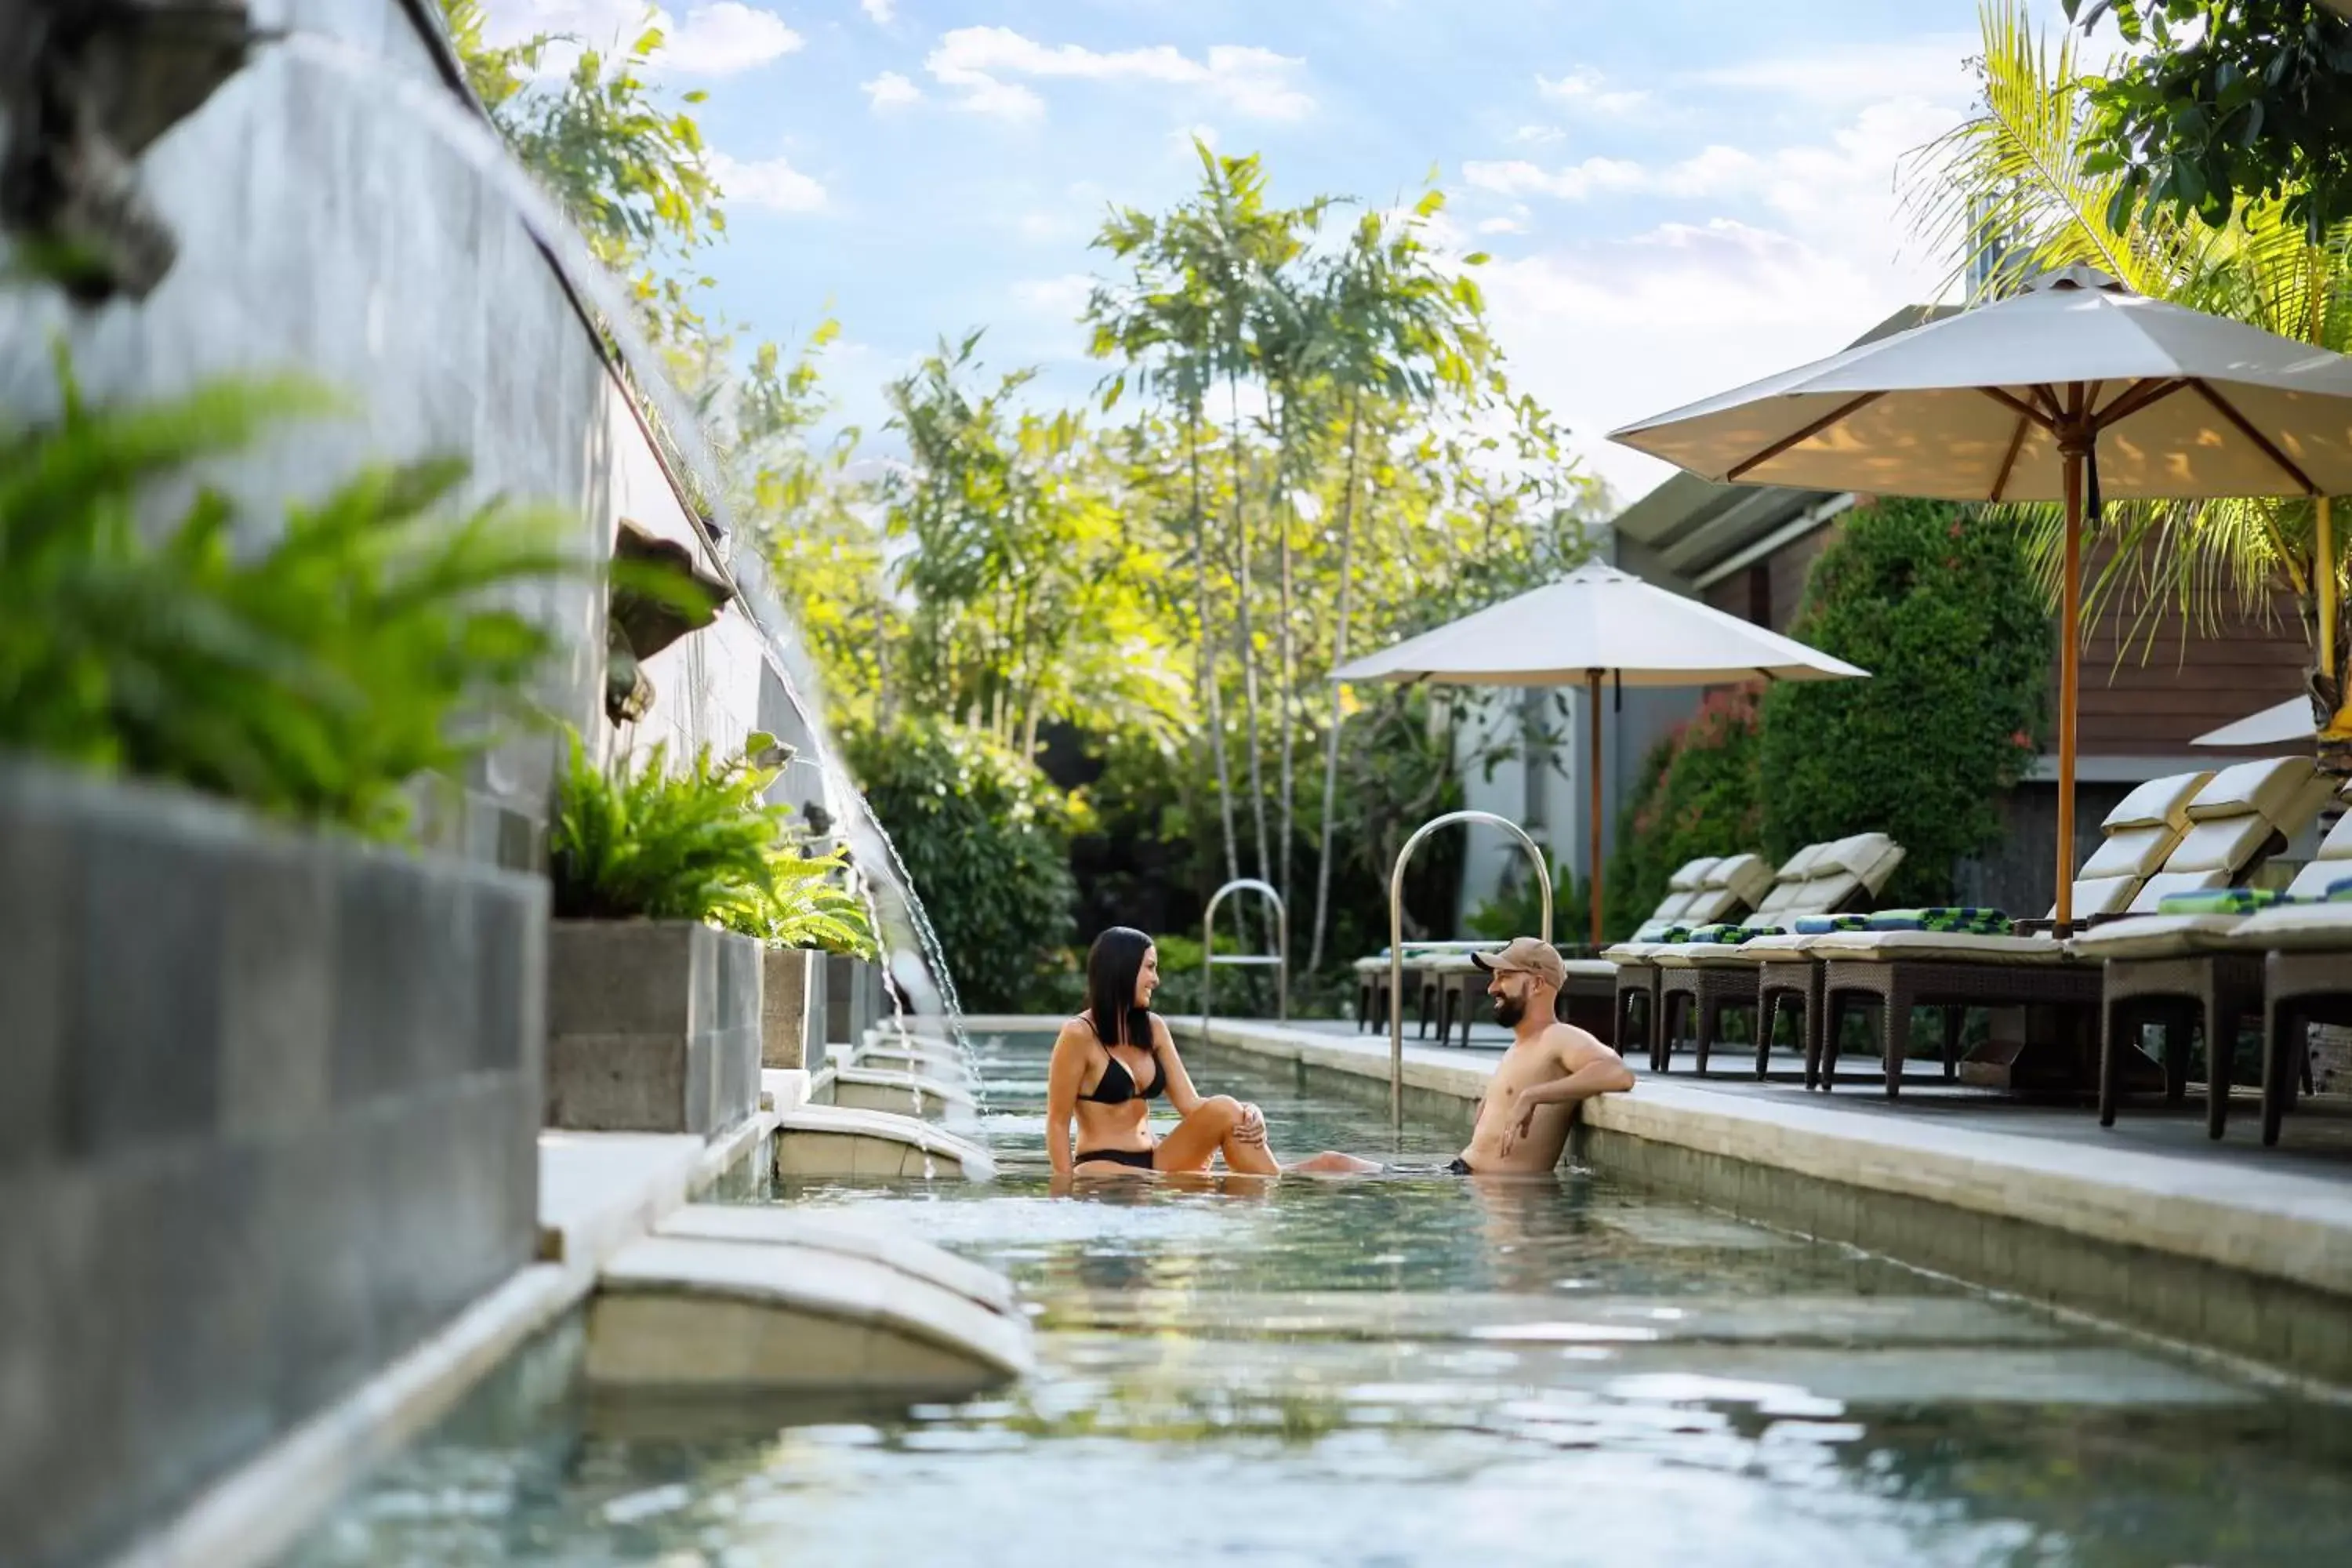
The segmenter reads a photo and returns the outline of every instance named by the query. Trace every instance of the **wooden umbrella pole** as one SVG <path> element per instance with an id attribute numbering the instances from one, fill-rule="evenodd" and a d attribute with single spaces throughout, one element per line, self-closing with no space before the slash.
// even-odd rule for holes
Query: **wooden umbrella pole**
<path id="1" fill-rule="evenodd" d="M 2325 493 L 2315 496 L 2315 574 L 2317 583 L 2319 661 L 2323 674 L 2332 680 L 2339 675 L 2336 660 L 2336 581 L 2330 500 Z M 2339 693 L 2339 710 L 2345 694 Z"/>
<path id="2" fill-rule="evenodd" d="M 2079 668 L 2079 615 L 2081 590 L 2080 538 L 2084 502 L 2084 453 L 2070 447 L 2063 453 L 2064 501 L 2064 561 L 2062 596 L 2062 629 L 2057 818 L 2055 930 L 2061 940 L 2071 934 Z"/>
<path id="3" fill-rule="evenodd" d="M 1587 675 L 1590 789 L 1590 815 L 1588 827 L 1588 872 L 1590 897 L 1590 937 L 1592 953 L 1601 952 L 1602 918 L 1601 813 L 1602 808 L 1601 690 L 1602 671 L 1591 668 Z"/>

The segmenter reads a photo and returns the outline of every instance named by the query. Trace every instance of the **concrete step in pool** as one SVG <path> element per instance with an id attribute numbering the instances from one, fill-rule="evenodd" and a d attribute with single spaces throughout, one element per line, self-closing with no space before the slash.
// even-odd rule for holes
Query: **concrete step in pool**
<path id="1" fill-rule="evenodd" d="M 934 1117 L 969 1118 L 977 1114 L 977 1100 L 968 1089 L 924 1074 L 877 1067 L 842 1066 L 835 1068 L 830 1085 L 831 1102 L 839 1107 Z"/>
<path id="2" fill-rule="evenodd" d="M 996 1174 L 995 1158 L 979 1144 L 929 1122 L 897 1110 L 878 1110 L 833 1104 L 803 1104 L 777 1113 L 772 1166 L 778 1178 L 906 1178 L 987 1181 Z"/>
<path id="3" fill-rule="evenodd" d="M 919 1397 L 953 1397 L 992 1387 L 1025 1374 L 1032 1365 L 1028 1329 L 1007 1281 L 992 1271 L 886 1227 L 840 1215 L 814 1219 L 773 1209 L 692 1205 L 669 1216 L 656 1233 L 621 1248 L 604 1264 L 589 1310 L 584 1375 L 597 1389 L 679 1393 L 872 1392 Z"/>

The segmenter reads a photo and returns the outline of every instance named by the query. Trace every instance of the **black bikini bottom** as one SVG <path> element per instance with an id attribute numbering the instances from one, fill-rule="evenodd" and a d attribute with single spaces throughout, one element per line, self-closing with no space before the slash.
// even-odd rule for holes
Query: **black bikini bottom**
<path id="1" fill-rule="evenodd" d="M 1089 1163 L 1108 1163 L 1148 1171 L 1155 1168 L 1153 1152 L 1149 1150 L 1129 1150 L 1105 1149 L 1078 1152 L 1074 1163 L 1079 1164 Z"/>
<path id="2" fill-rule="evenodd" d="M 1465 1161 L 1457 1156 L 1446 1167 L 1446 1174 L 1464 1175 L 1474 1173 L 1473 1169 Z"/>

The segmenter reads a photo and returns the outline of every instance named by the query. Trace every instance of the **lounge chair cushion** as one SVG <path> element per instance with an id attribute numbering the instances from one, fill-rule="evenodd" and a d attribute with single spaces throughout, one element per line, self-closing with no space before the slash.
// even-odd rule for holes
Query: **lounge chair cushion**
<path id="1" fill-rule="evenodd" d="M 1707 884 L 1708 875 L 1719 863 L 1719 858 L 1698 858 L 1685 863 L 1670 877 L 1669 889 L 1685 893 Z"/>
<path id="2" fill-rule="evenodd" d="M 1746 902 L 1728 889 L 1708 888 L 1695 892 L 1677 923 L 1696 927 L 1719 923 L 1727 920 L 1747 907 Z"/>
<path id="3" fill-rule="evenodd" d="M 1829 847 L 1824 844 L 1812 844 L 1801 848 L 1781 864 L 1775 871 L 1776 881 L 1782 884 L 1802 880 L 1811 874 L 1814 859 Z"/>
<path id="4" fill-rule="evenodd" d="M 1766 934 L 1753 937 L 1736 950 L 1744 961 L 1772 963 L 1810 961 L 1810 937 L 1797 932 Z"/>
<path id="5" fill-rule="evenodd" d="M 2166 858 L 2163 873 L 2219 872 L 2225 882 L 2235 880 L 2251 867 L 2277 830 L 2271 818 L 2257 814 L 2200 819 Z"/>
<path id="6" fill-rule="evenodd" d="M 1820 879 L 1843 874 L 1866 880 L 1880 868 L 1895 847 L 1892 839 L 1884 833 L 1868 832 L 1853 835 L 1827 845 L 1810 865 L 1807 879 Z"/>
<path id="7" fill-rule="evenodd" d="M 2118 878 L 2143 878 L 2163 868 L 2168 857 L 2181 841 L 2188 825 L 2185 821 L 2180 825 L 2136 826 L 2110 831 L 2077 873 L 2081 881 Z"/>
<path id="8" fill-rule="evenodd" d="M 2074 888 L 2073 915 L 2078 920 L 2122 913 L 2129 907 L 2144 880 L 2137 874 L 2077 881 Z M 2055 919 L 2054 905 L 2046 918 Z"/>
<path id="9" fill-rule="evenodd" d="M 1633 943 L 1641 944 L 1654 942 L 1675 923 L 1671 920 L 1653 919 L 1638 928 L 1630 940 Z"/>
<path id="10" fill-rule="evenodd" d="M 2163 899 L 2167 896 L 2226 887 L 2229 882 L 2229 874 L 2221 870 L 2197 871 L 2168 871 L 2147 879 L 2127 907 L 2132 914 L 2154 914 L 2159 911 Z"/>
<path id="11" fill-rule="evenodd" d="M 2049 964 L 2075 961 L 2069 946 L 2049 937 L 1912 931 L 1840 931 L 1810 939 L 1811 956 L 1822 959 L 1857 959 L 1885 961 L 1902 959 L 1954 961 L 2003 964 Z"/>
<path id="12" fill-rule="evenodd" d="M 2210 771 L 2199 771 L 2149 780 L 2138 785 L 2105 816 L 2102 825 L 2110 837 L 2124 830 L 2169 827 L 2175 837 L 2186 830 L 2189 823 L 2189 804 L 2214 775 Z"/>
<path id="13" fill-rule="evenodd" d="M 2074 940 L 2082 956 L 2102 960 L 2172 958 L 2233 950 L 2244 916 L 2228 913 L 2206 912 L 2161 914 L 2121 920 L 2090 929 Z"/>
<path id="14" fill-rule="evenodd" d="M 2286 889 L 2291 897 L 2308 899 L 2327 895 L 2336 881 L 2352 877 L 2352 812 L 2347 812 L 2322 841 L 2315 858 L 2295 876 Z"/>
<path id="15" fill-rule="evenodd" d="M 1725 858 L 1717 863 L 1708 877 L 1708 885 L 1724 889 L 1736 896 L 1741 908 L 1753 908 L 1774 886 L 1775 879 L 1772 868 L 1759 855 L 1743 854 Z"/>
<path id="16" fill-rule="evenodd" d="M 1848 873 L 1810 879 L 1802 885 L 1802 896 L 1792 908 L 1809 913 L 1833 913 L 1870 889 L 1864 877 Z"/>
<path id="17" fill-rule="evenodd" d="M 2352 957 L 2352 902 L 2334 902 L 2284 904 L 2247 917 L 2239 922 L 2231 935 L 2233 947 L 2259 951 L 2341 951 Z"/>
<path id="18" fill-rule="evenodd" d="M 2198 793 L 2187 808 L 2192 822 L 2255 814 L 2277 824 L 2286 820 L 2297 797 L 2305 793 L 2315 776 L 2315 764 L 2312 758 L 2297 756 L 2244 762 L 2219 771 Z"/>
<path id="19" fill-rule="evenodd" d="M 1776 915 L 1801 905 L 1807 885 L 1803 880 L 1792 881 L 1781 880 L 1757 904 L 1755 912 L 1760 915 Z"/>
<path id="20" fill-rule="evenodd" d="M 1619 966 L 1647 964 L 1654 962 L 1654 955 L 1664 943 L 1655 941 L 1636 941 L 1615 944 L 1604 950 L 1601 957 Z"/>

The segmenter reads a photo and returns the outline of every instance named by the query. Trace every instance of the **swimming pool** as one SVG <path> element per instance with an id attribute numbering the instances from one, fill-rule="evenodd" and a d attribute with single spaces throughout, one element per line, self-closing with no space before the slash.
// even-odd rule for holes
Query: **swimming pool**
<path id="1" fill-rule="evenodd" d="M 2352 1417 L 1845 1247 L 1814 1243 L 1572 1172 L 1533 1184 L 1433 1177 L 1286 1181 L 1261 1191 L 1186 1191 L 1144 1181 L 1052 1196 L 1042 1155 L 1045 1037 L 1011 1035 L 981 1042 L 1003 1177 L 988 1187 L 833 1184 L 778 1191 L 780 1202 L 873 1210 L 1015 1278 L 1037 1330 L 1038 1373 L 1022 1386 L 958 1405 L 688 1407 L 588 1402 L 575 1387 L 576 1330 L 552 1335 L 507 1367 L 313 1533 L 290 1560 L 308 1568 L 397 1564 L 1148 1564 L 1780 1563 L 2155 1564 L 2352 1561 Z M 1334 1147 L 1442 1163 L 1459 1144 L 1451 1128 L 1413 1132 L 1394 1151 L 1379 1105 L 1303 1092 L 1291 1071 L 1203 1050 L 1190 1055 L 1196 1081 L 1258 1101 L 1286 1157 Z"/>

